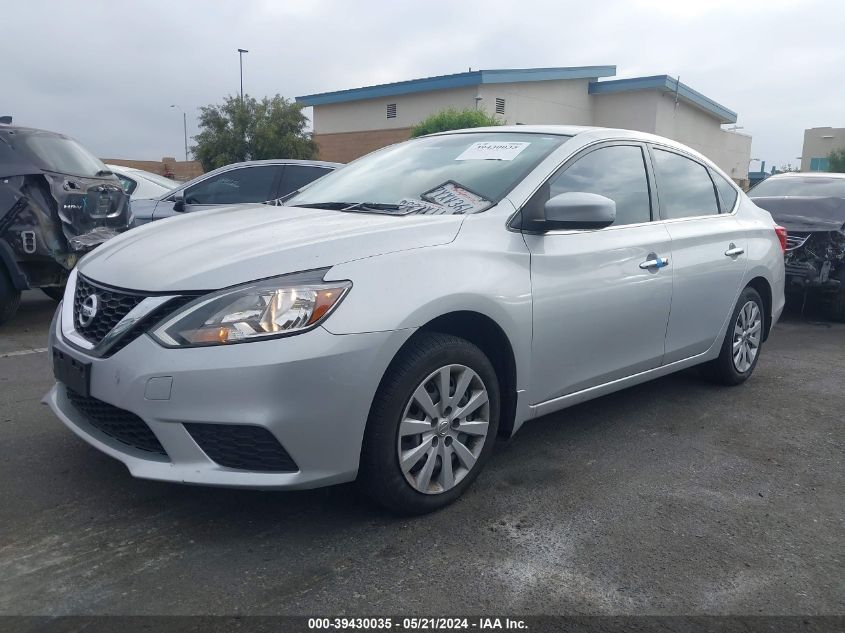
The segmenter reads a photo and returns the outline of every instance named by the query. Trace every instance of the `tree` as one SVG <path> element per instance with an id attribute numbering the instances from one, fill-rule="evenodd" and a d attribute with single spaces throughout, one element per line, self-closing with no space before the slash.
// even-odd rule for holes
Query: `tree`
<path id="1" fill-rule="evenodd" d="M 837 150 L 833 150 L 828 156 L 828 163 L 829 161 L 828 172 L 845 173 L 845 149 L 839 149 Z"/>
<path id="2" fill-rule="evenodd" d="M 501 121 L 484 111 L 469 109 L 458 110 L 453 108 L 449 108 L 432 114 L 411 129 L 411 138 L 438 132 L 467 128 L 502 125 Z"/>
<path id="3" fill-rule="evenodd" d="M 196 144 L 191 149 L 206 171 L 225 165 L 241 161 L 281 158 L 310 159 L 317 155 L 317 146 L 305 129 L 307 122 L 300 105 L 289 101 L 278 95 L 271 98 L 265 97 L 260 101 L 246 94 L 242 100 L 237 96 L 227 96 L 222 104 L 201 107 L 199 121 L 200 133 L 194 137 Z"/>

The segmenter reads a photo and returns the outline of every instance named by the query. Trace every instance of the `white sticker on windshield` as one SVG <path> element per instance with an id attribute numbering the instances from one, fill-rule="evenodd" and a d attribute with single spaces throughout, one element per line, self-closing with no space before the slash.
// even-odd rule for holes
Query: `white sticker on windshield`
<path id="1" fill-rule="evenodd" d="M 410 213 L 427 214 L 431 214 L 435 215 L 451 213 L 449 209 L 438 204 L 433 203 L 413 198 L 403 198 L 396 204 L 400 209 Z"/>
<path id="2" fill-rule="evenodd" d="M 471 145 L 455 159 L 460 161 L 467 160 L 498 160 L 511 161 L 530 145 L 530 142 L 476 142 Z"/>
<path id="3" fill-rule="evenodd" d="M 426 201 L 435 203 L 455 214 L 477 213 L 483 211 L 492 206 L 493 202 L 486 199 L 482 196 L 465 188 L 453 181 L 448 181 L 422 194 L 421 198 Z"/>

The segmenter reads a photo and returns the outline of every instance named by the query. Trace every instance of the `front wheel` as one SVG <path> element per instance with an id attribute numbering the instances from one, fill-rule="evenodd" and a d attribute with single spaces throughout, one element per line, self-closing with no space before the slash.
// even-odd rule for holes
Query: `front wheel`
<path id="1" fill-rule="evenodd" d="M 738 385 L 748 379 L 754 371 L 759 358 L 764 334 L 765 320 L 765 307 L 759 294 L 754 288 L 746 287 L 741 294 L 733 312 L 718 358 L 705 365 L 705 373 L 714 381 L 727 385 Z"/>
<path id="2" fill-rule="evenodd" d="M 497 377 L 491 362 L 479 348 L 465 339 L 449 335 L 424 332 L 416 335 L 390 365 L 376 395 L 369 418 L 363 444 L 358 482 L 367 494 L 386 508 L 401 514 L 423 514 L 444 507 L 459 497 L 476 477 L 491 454 L 499 425 L 499 390 Z"/>

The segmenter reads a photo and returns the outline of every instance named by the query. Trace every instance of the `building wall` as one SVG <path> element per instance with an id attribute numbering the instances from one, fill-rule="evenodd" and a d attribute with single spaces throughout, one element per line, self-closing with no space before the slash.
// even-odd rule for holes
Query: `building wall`
<path id="1" fill-rule="evenodd" d="M 430 114 L 449 107 L 461 109 L 475 107 L 476 87 L 449 89 L 372 99 L 314 106 L 312 116 L 315 135 L 320 135 L 361 131 L 409 128 L 418 123 Z M 388 104 L 396 104 L 396 118 L 387 118 L 386 110 Z"/>
<path id="2" fill-rule="evenodd" d="M 805 130 L 801 161 L 801 171 L 826 171 L 826 159 L 833 150 L 845 149 L 845 128 L 819 127 Z"/>
<path id="3" fill-rule="evenodd" d="M 478 86 L 479 107 L 489 113 L 495 114 L 496 97 L 505 99 L 505 112 L 501 119 L 508 124 L 551 124 L 594 125 L 594 119 L 591 98 L 588 92 L 589 79 L 493 84 L 482 84 Z"/>
<path id="4" fill-rule="evenodd" d="M 314 133 L 313 138 L 318 146 L 318 156 L 322 160 L 346 163 L 375 150 L 410 138 L 411 127 L 402 128 L 322 134 Z"/>
<path id="5" fill-rule="evenodd" d="M 687 145 L 708 157 L 739 184 L 744 185 L 748 177 L 748 165 L 751 155 L 751 136 L 723 130 L 719 120 L 682 100 L 676 105 L 673 93 L 652 90 L 631 92 L 598 94 L 593 95 L 596 125 L 637 130 L 671 138 Z"/>

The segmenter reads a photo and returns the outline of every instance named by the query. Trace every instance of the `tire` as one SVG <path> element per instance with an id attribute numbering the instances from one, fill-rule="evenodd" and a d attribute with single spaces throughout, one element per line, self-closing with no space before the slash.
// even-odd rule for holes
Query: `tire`
<path id="1" fill-rule="evenodd" d="M 14 317 L 19 307 L 21 293 L 18 289 L 14 287 L 4 267 L 0 264 L 0 325 L 4 324 Z"/>
<path id="2" fill-rule="evenodd" d="M 845 265 L 835 273 L 834 278 L 840 281 L 840 286 L 836 294 L 832 296 L 828 309 L 829 317 L 833 320 L 840 322 L 845 322 Z"/>
<path id="3" fill-rule="evenodd" d="M 447 334 L 421 332 L 409 341 L 389 366 L 375 396 L 365 431 L 358 477 L 358 483 L 365 493 L 388 510 L 404 515 L 419 515 L 437 510 L 453 502 L 470 486 L 492 453 L 499 425 L 500 407 L 499 384 L 493 365 L 481 349 L 464 339 Z M 444 401 L 440 396 L 441 377 L 449 376 L 449 398 Z M 472 410 L 462 419 L 459 414 L 467 409 L 467 403 Z M 405 469 L 400 464 L 400 455 L 405 456 Z M 450 467 L 443 467 L 447 458 Z"/>
<path id="4" fill-rule="evenodd" d="M 738 385 L 746 381 L 754 371 L 762 349 L 764 329 L 766 321 L 765 306 L 758 292 L 749 286 L 742 291 L 733 312 L 718 357 L 704 366 L 704 374 L 715 382 L 729 386 Z M 739 345 L 739 351 L 746 350 L 745 354 L 735 353 L 740 357 L 737 362 L 734 350 L 734 345 Z M 742 323 L 748 323 L 748 327 L 744 327 Z"/>
<path id="5" fill-rule="evenodd" d="M 62 301 L 64 295 L 65 289 L 65 285 L 61 286 L 57 286 L 45 287 L 41 288 L 42 292 L 50 298 L 57 302 Z"/>

